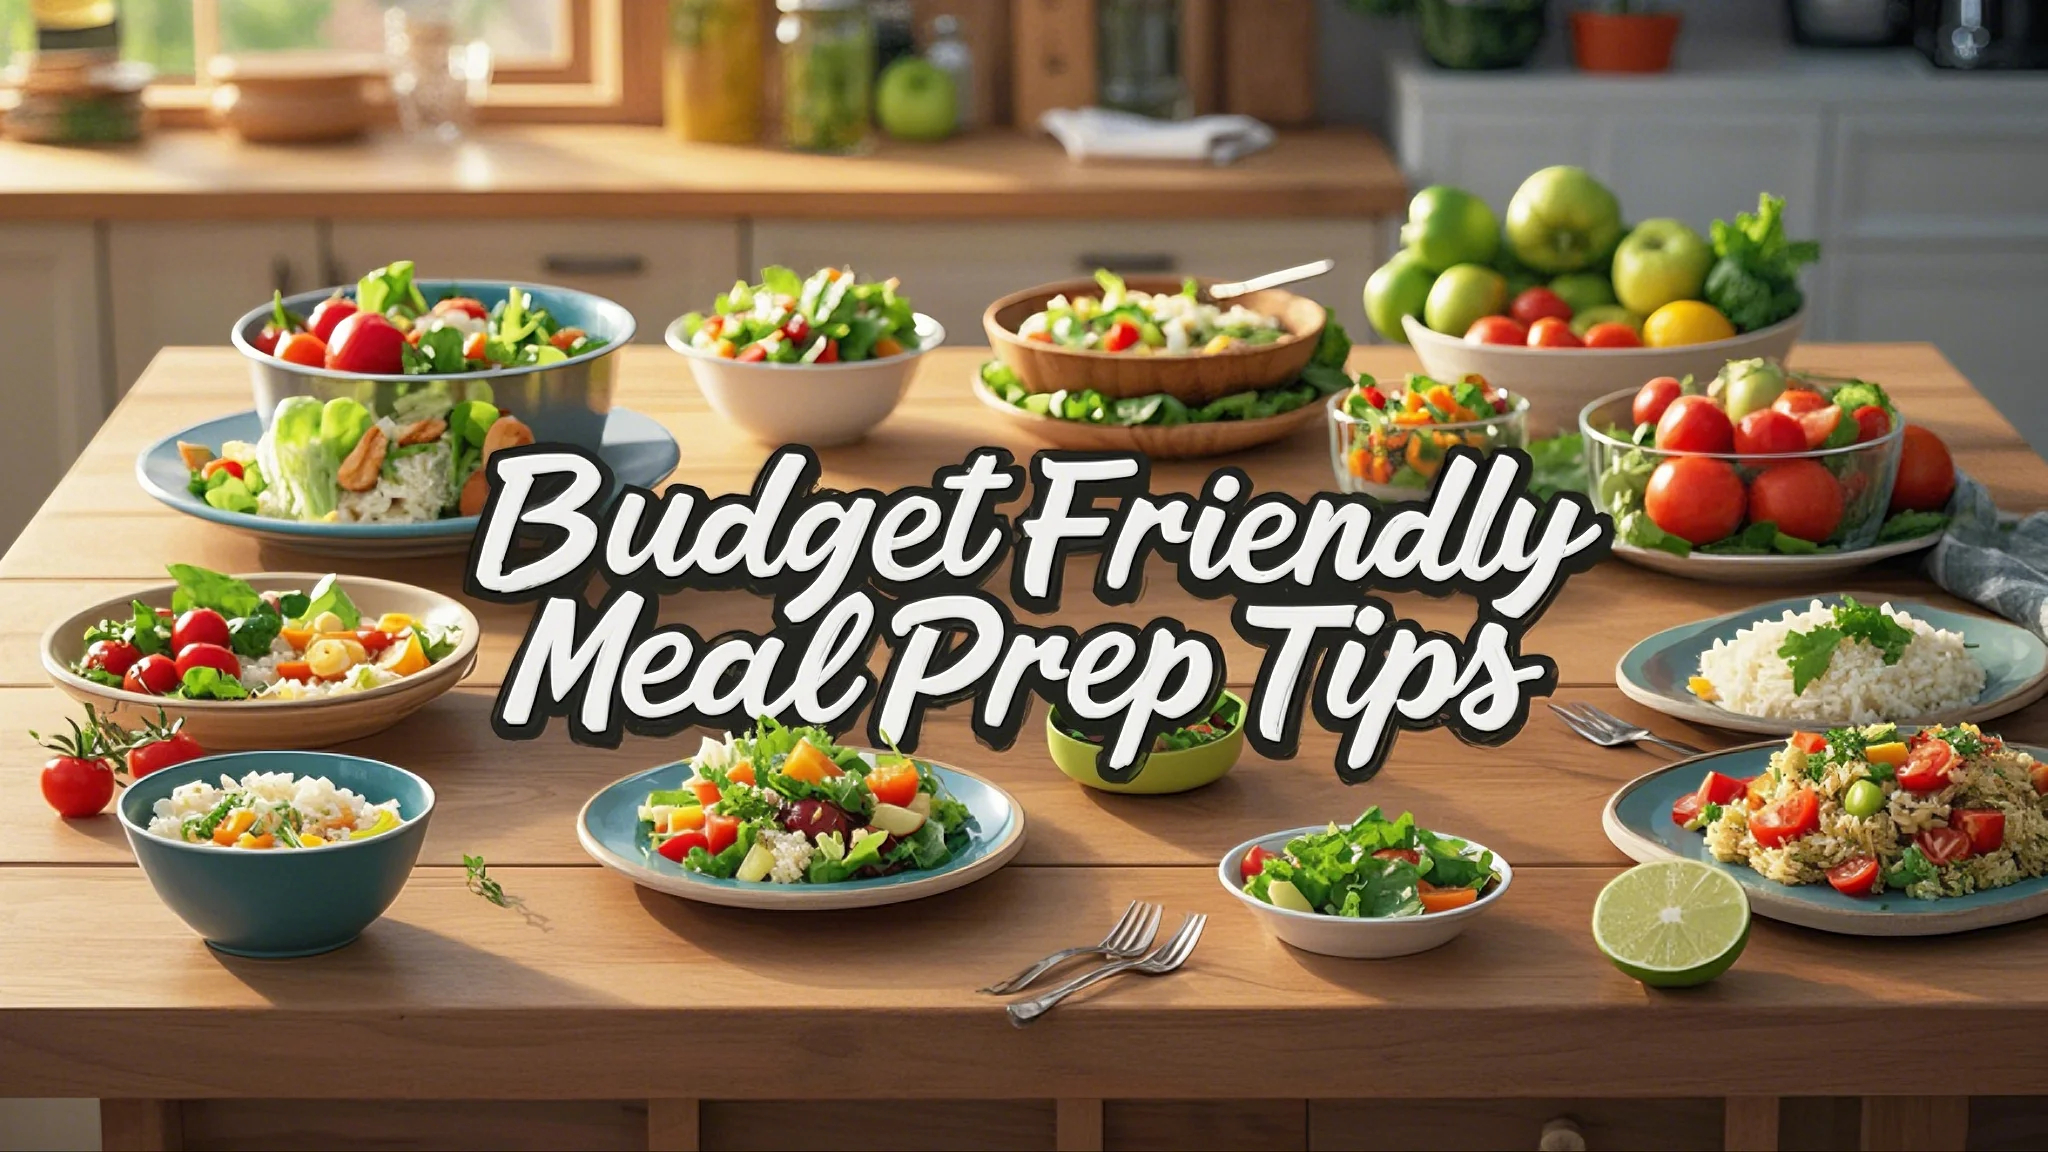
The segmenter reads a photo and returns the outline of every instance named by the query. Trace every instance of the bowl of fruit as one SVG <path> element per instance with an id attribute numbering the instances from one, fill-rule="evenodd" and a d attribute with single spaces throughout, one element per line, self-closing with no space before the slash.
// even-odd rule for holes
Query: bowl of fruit
<path id="1" fill-rule="evenodd" d="M 1574 415 L 1590 401 L 1657 376 L 1707 378 L 1729 359 L 1784 358 L 1802 333 L 1806 315 L 1797 273 L 1818 258 L 1817 243 L 1786 239 L 1781 198 L 1764 193 L 1757 212 L 1714 223 L 1707 238 L 1677 219 L 1657 218 L 1626 227 L 1615 195 L 1583 169 L 1553 166 L 1531 175 L 1509 202 L 1504 225 L 1484 201 L 1460 189 L 1437 185 L 1416 194 L 1402 233 L 1403 249 L 1366 282 L 1365 311 L 1382 338 L 1412 345 L 1431 377 L 1456 380 L 1475 375 L 1529 397 L 1537 434 L 1572 428 Z"/>

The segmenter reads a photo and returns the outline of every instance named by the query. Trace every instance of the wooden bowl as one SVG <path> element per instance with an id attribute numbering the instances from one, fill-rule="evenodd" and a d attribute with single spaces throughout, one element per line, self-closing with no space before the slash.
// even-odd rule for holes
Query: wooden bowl
<path id="1" fill-rule="evenodd" d="M 103 601 L 54 624 L 42 637 L 42 664 L 55 685 L 76 700 L 87 703 L 124 726 L 135 727 L 156 716 L 159 706 L 210 752 L 321 748 L 371 735 L 390 727 L 454 687 L 469 673 L 477 658 L 480 624 L 461 602 L 428 589 L 367 577 L 341 576 L 338 584 L 367 616 L 393 611 L 462 628 L 457 650 L 425 670 L 372 690 L 307 700 L 186 700 L 149 696 L 103 685 L 73 674 L 69 668 L 83 655 L 85 630 L 101 619 L 127 617 L 131 600 L 153 607 L 169 607 L 175 585 L 165 583 Z M 241 577 L 258 591 L 311 590 L 323 573 L 267 573 Z"/>
<path id="2" fill-rule="evenodd" d="M 246 57 L 216 56 L 207 67 L 216 84 L 210 101 L 212 123 L 250 143 L 281 144 L 319 143 L 352 140 L 365 134 L 375 114 L 366 89 L 369 81 L 381 72 L 381 62 L 369 57 L 285 52 Z"/>
<path id="3" fill-rule="evenodd" d="M 1312 300 L 1277 288 L 1249 294 L 1230 302 L 1279 319 L 1287 335 L 1274 343 L 1240 348 L 1211 355 L 1135 355 L 1071 349 L 1018 337 L 1017 328 L 1055 296 L 1099 295 L 1102 288 L 1091 279 L 1044 285 L 1011 294 L 992 303 L 984 314 L 984 329 L 999 358 L 1015 372 L 1027 391 L 1042 393 L 1093 389 L 1112 399 L 1167 393 L 1188 404 L 1201 404 L 1222 396 L 1292 383 L 1311 360 L 1327 319 L 1327 309 Z M 1129 289 L 1158 294 L 1179 292 L 1183 281 L 1172 276 L 1128 278 Z"/>
<path id="4" fill-rule="evenodd" d="M 972 384 L 976 397 L 1017 427 L 1055 448 L 1085 451 L 1140 451 L 1155 459 L 1186 459 L 1225 455 L 1286 438 L 1305 425 L 1316 422 L 1324 403 L 1315 401 L 1287 413 L 1254 420 L 1216 421 L 1169 426 L 1150 425 L 1128 426 L 1096 425 L 1028 412 L 1008 403 L 978 379 Z"/>

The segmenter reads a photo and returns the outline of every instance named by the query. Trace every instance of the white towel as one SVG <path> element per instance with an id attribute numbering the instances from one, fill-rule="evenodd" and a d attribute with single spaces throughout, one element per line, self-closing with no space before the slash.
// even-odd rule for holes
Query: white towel
<path id="1" fill-rule="evenodd" d="M 1081 109 L 1052 109 L 1042 115 L 1040 125 L 1060 142 L 1073 160 L 1108 158 L 1150 160 L 1207 161 L 1220 167 L 1273 145 L 1274 130 L 1254 118 L 1241 115 L 1209 115 L 1182 121 L 1158 120 L 1130 113 L 1092 107 Z"/>

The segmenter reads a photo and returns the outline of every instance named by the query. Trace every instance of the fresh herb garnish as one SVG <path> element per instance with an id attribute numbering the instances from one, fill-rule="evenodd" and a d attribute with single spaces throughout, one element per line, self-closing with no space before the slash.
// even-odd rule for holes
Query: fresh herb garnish
<path id="1" fill-rule="evenodd" d="M 1877 606 L 1862 604 L 1847 595 L 1833 610 L 1833 624 L 1819 626 L 1808 631 L 1790 633 L 1776 654 L 1786 660 L 1793 676 L 1795 694 L 1801 694 L 1811 682 L 1828 672 L 1835 651 L 1844 640 L 1863 642 L 1878 650 L 1886 666 L 1897 664 L 1912 641 L 1914 634 Z"/>
<path id="2" fill-rule="evenodd" d="M 488 875 L 488 867 L 482 855 L 464 854 L 462 858 L 466 873 L 466 885 L 471 892 L 500 907 L 510 907 L 509 898 L 499 883 Z"/>

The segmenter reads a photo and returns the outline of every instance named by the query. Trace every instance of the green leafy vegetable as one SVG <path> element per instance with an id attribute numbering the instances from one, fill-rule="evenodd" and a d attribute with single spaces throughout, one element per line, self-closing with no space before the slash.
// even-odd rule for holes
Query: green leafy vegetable
<path id="1" fill-rule="evenodd" d="M 508 897 L 499 882 L 489 876 L 487 864 L 481 855 L 464 854 L 462 858 L 465 869 L 467 887 L 473 893 L 500 907 L 508 907 Z"/>
<path id="2" fill-rule="evenodd" d="M 1717 260 L 1705 281 L 1705 300 L 1723 313 L 1741 331 L 1753 331 L 1781 321 L 1800 309 L 1804 297 L 1796 283 L 1800 267 L 1818 261 L 1820 252 L 1818 241 L 1791 241 L 1785 236 L 1782 219 L 1784 204 L 1782 198 L 1764 192 L 1756 214 L 1740 213 L 1733 224 L 1716 219 L 1710 229 Z"/>
<path id="3" fill-rule="evenodd" d="M 1935 532 L 1945 528 L 1949 520 L 1947 514 L 1939 512 L 1903 511 L 1889 517 L 1881 527 L 1877 539 L 1881 543 L 1915 539 Z"/>
<path id="4" fill-rule="evenodd" d="M 354 630 L 361 624 L 361 613 L 338 582 L 335 574 L 330 573 L 317 582 L 307 597 L 307 603 L 303 611 L 293 619 L 309 621 L 325 612 L 332 612 L 339 618 L 344 629 Z"/>
<path id="5" fill-rule="evenodd" d="M 1878 650 L 1885 665 L 1896 665 L 1912 641 L 1914 634 L 1875 606 L 1862 604 L 1849 596 L 1832 610 L 1833 624 L 1789 634 L 1776 654 L 1787 661 L 1793 676 L 1795 694 L 1802 693 L 1811 682 L 1826 673 L 1836 650 L 1844 640 L 1865 643 Z"/>
<path id="6" fill-rule="evenodd" d="M 173 694 L 187 699 L 204 700 L 238 700 L 247 698 L 249 693 L 238 680 L 212 667 L 201 666 L 189 668 L 184 674 Z"/>
<path id="7" fill-rule="evenodd" d="M 1389 821 L 1375 805 L 1348 827 L 1331 826 L 1325 831 L 1291 839 L 1282 854 L 1268 859 L 1260 872 L 1245 884 L 1246 893 L 1269 902 L 1273 883 L 1286 880 L 1319 912 L 1335 916 L 1381 918 L 1422 914 L 1420 891 L 1424 880 L 1437 887 L 1469 887 L 1482 892 L 1498 879 L 1491 853 L 1417 827 L 1410 813 Z M 1414 852 L 1417 861 L 1411 864 L 1404 855 L 1375 856 L 1375 852 Z"/>

